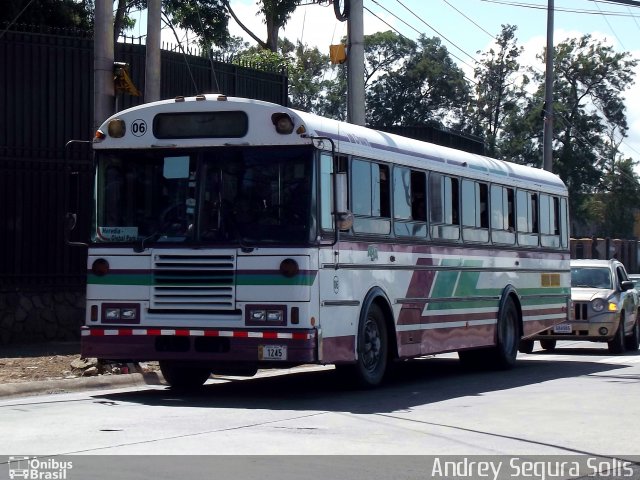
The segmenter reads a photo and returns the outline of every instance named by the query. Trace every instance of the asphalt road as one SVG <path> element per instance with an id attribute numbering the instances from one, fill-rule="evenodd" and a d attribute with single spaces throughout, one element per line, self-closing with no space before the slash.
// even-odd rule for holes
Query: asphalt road
<path id="1" fill-rule="evenodd" d="M 245 455 L 254 460 L 239 462 L 258 478 L 270 477 L 283 462 L 257 456 L 299 456 L 285 464 L 298 466 L 290 477 L 281 472 L 276 478 L 294 478 L 316 461 L 336 469 L 343 464 L 348 474 L 336 473 L 339 478 L 370 478 L 385 472 L 408 472 L 406 478 L 437 478 L 424 475 L 438 456 L 480 456 L 508 460 L 530 455 L 556 458 L 604 459 L 605 478 L 640 478 L 636 465 L 628 473 L 621 467 L 640 460 L 640 353 L 611 356 L 602 344 L 561 342 L 556 353 L 537 351 L 529 355 L 520 355 L 516 368 L 506 372 L 465 371 L 454 354 L 414 361 L 401 365 L 383 387 L 370 391 L 354 390 L 343 384 L 329 367 L 302 368 L 286 374 L 266 375 L 247 380 L 227 379 L 211 380 L 198 394 L 178 394 L 161 385 L 8 399 L 0 402 L 0 454 L 56 458 L 60 455 L 91 455 L 94 462 L 112 455 L 204 455 L 198 459 L 206 463 L 215 455 Z M 231 459 L 216 462 L 221 471 L 237 472 Z M 404 455 L 399 459 L 382 462 L 386 455 Z M 338 460 L 317 459 L 317 455 L 335 455 Z M 0 480 L 8 464 L 0 459 Z M 158 471 L 158 477 L 172 470 L 165 466 Z M 546 478 L 577 478 L 571 475 L 560 477 L 546 474 Z M 459 475 L 455 478 L 485 478 Z"/>

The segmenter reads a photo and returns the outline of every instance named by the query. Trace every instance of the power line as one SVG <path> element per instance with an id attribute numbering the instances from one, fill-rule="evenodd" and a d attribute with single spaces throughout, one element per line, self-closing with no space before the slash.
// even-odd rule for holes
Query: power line
<path id="1" fill-rule="evenodd" d="M 586 9 L 576 9 L 559 7 L 555 7 L 554 11 L 558 12 L 583 14 L 598 15 L 625 17 L 633 17 L 638 18 L 640 15 L 629 14 L 618 11 L 602 11 Z M 521 2 L 506 0 L 480 0 L 484 2 L 504 5 L 516 7 L 527 8 L 539 10 L 546 10 L 549 6 L 541 4 Z M 602 3 L 604 0 L 589 0 L 595 2 Z"/>
<path id="2" fill-rule="evenodd" d="M 605 21 L 620 44 L 625 51 L 626 49 L 625 45 L 617 34 L 615 29 L 612 26 L 606 16 L 602 15 Z M 598 2 L 594 2 L 594 3 L 598 9 L 599 11 L 600 9 L 600 5 L 599 7 Z"/>
<path id="3" fill-rule="evenodd" d="M 474 61 L 475 61 L 475 57 L 468 53 L 454 42 L 441 33 L 419 16 L 412 10 L 408 7 L 400 0 L 396 0 L 397 4 L 398 3 L 410 13 L 420 21 L 437 34 L 437 35 L 445 40 Z"/>
<path id="4" fill-rule="evenodd" d="M 411 29 L 415 31 L 419 35 L 424 35 L 424 33 L 413 26 L 385 7 L 381 5 L 378 1 L 374 0 L 370 0 L 389 14 Z M 473 70 L 475 68 L 459 57 L 452 53 L 448 51 L 449 55 L 450 55 L 461 63 Z M 466 55 L 470 56 L 475 62 L 475 59 L 467 53 L 463 51 Z"/>
<path id="5" fill-rule="evenodd" d="M 443 2 L 453 9 L 485 33 L 490 37 L 494 39 L 496 39 L 494 35 L 489 32 L 460 10 L 454 6 L 447 0 L 443 0 Z"/>

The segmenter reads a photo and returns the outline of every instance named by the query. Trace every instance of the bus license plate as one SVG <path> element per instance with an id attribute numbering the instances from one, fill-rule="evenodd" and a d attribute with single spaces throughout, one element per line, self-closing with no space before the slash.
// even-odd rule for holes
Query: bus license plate
<path id="1" fill-rule="evenodd" d="M 553 331 L 555 333 L 570 333 L 572 332 L 572 328 L 571 324 L 570 324 L 562 323 L 564 324 L 559 324 L 554 326 Z"/>
<path id="2" fill-rule="evenodd" d="M 258 345 L 258 352 L 259 360 L 270 360 L 283 361 L 287 360 L 287 345 Z"/>

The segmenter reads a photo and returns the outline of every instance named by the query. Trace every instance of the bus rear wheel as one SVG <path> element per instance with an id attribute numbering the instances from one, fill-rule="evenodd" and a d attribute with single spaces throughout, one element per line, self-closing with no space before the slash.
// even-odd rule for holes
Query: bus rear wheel
<path id="1" fill-rule="evenodd" d="M 497 324 L 496 343 L 494 347 L 459 351 L 458 356 L 465 367 L 473 369 L 484 368 L 503 370 L 510 369 L 515 365 L 520 339 L 519 319 L 518 310 L 514 302 L 511 298 L 507 298 L 500 312 Z"/>
<path id="2" fill-rule="evenodd" d="M 508 297 L 505 301 L 498 320 L 497 331 L 497 342 L 496 346 L 492 348 L 492 366 L 499 369 L 507 369 L 511 368 L 515 365 L 520 339 L 519 319 L 518 310 L 512 298 Z"/>
<path id="3" fill-rule="evenodd" d="M 193 390 L 201 387 L 209 377 L 211 373 L 210 368 L 196 365 L 192 363 L 175 361 L 161 360 L 159 363 L 161 372 L 165 380 L 172 388 L 182 390 Z"/>
<path id="4" fill-rule="evenodd" d="M 373 387 L 379 385 L 382 381 L 386 371 L 388 358 L 388 336 L 383 312 L 378 305 L 372 304 L 369 308 L 367 314 L 360 321 L 358 330 L 357 347 L 357 361 L 355 367 L 355 377 L 360 387 Z"/>

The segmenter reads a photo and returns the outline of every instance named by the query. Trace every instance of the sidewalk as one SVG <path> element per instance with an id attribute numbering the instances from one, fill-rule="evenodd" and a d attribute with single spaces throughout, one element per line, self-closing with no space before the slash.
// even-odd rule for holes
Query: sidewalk
<path id="1" fill-rule="evenodd" d="M 72 392 L 93 389 L 101 389 L 135 387 L 150 385 L 163 385 L 162 377 L 159 372 L 148 372 L 150 373 L 106 374 L 88 377 L 64 378 L 48 380 L 29 380 L 14 382 L 7 380 L 7 376 L 0 377 L 0 400 L 17 397 Z M 69 364 L 76 355 L 79 359 L 80 347 L 79 342 L 48 342 L 44 343 L 0 346 L 0 375 L 3 368 L 8 369 L 6 365 L 10 364 L 15 368 L 17 363 L 22 369 L 26 365 L 42 365 L 47 363 L 52 357 L 61 356 L 69 357 L 64 361 Z M 39 368 L 34 366 L 27 366 L 26 368 Z M 63 375 L 62 370 L 58 374 Z"/>

